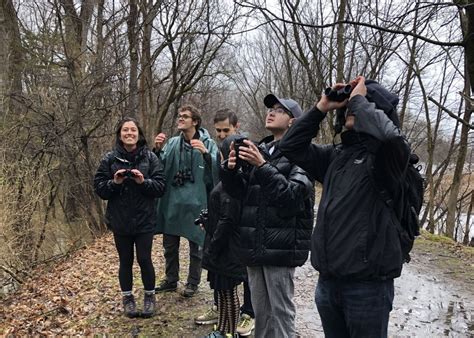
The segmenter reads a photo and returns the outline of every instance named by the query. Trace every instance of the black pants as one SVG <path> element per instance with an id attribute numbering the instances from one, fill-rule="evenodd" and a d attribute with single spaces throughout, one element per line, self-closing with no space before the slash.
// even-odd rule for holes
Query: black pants
<path id="1" fill-rule="evenodd" d="M 151 257 L 151 253 L 154 234 L 152 233 L 142 233 L 144 234 L 128 235 L 120 235 L 114 234 L 115 243 L 119 256 L 120 265 L 119 266 L 119 280 L 121 289 L 123 292 L 128 291 L 132 291 L 133 279 L 132 269 L 134 260 L 134 245 L 136 249 L 137 260 L 140 267 L 142 280 L 145 290 L 154 290 L 155 286 L 155 273 Z"/>
<path id="2" fill-rule="evenodd" d="M 165 272 L 167 282 L 177 282 L 179 279 L 179 256 L 180 236 L 163 234 L 163 239 L 164 255 L 166 263 Z M 201 277 L 202 268 L 201 268 L 203 252 L 199 245 L 189 240 L 189 251 L 190 259 L 187 283 L 195 285 L 199 285 Z"/>

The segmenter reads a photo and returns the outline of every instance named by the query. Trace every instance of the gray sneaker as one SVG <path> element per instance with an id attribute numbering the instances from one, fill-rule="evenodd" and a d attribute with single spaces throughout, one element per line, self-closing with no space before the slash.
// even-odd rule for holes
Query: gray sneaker
<path id="1" fill-rule="evenodd" d="M 218 321 L 218 317 L 217 306 L 213 305 L 212 307 L 208 309 L 205 313 L 199 316 L 194 319 L 195 323 L 199 325 L 205 325 L 216 324 Z"/>

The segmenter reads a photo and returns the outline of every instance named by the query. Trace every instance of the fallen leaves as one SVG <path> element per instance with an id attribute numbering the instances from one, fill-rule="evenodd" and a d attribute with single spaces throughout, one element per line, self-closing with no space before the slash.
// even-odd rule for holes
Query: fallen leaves
<path id="1" fill-rule="evenodd" d="M 0 311 L 0 334 L 4 336 L 13 335 L 17 336 L 32 335 L 48 336 L 65 335 L 86 335 L 105 334 L 170 336 L 177 332 L 187 335 L 207 333 L 209 327 L 195 327 L 193 320 L 194 316 L 205 310 L 212 301 L 212 294 L 206 286 L 205 276 L 199 293 L 191 299 L 184 299 L 177 293 L 173 293 L 157 296 L 158 314 L 151 319 L 130 319 L 123 316 L 120 291 L 117 274 L 118 270 L 118 258 L 112 235 L 108 234 L 96 240 L 91 244 L 68 257 L 36 268 L 18 291 L 3 299 Z M 164 259 L 162 255 L 161 237 L 155 237 L 153 255 L 156 272 L 164 269 Z M 139 265 L 135 261 L 134 268 L 134 287 L 139 307 L 143 296 Z M 182 267 L 186 267 L 188 260 L 187 247 L 183 246 L 181 252 Z"/>

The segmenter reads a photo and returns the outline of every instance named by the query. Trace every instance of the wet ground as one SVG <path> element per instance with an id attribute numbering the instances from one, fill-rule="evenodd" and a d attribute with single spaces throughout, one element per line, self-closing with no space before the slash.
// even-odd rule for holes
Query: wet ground
<path id="1" fill-rule="evenodd" d="M 474 337 L 474 289 L 460 281 L 453 280 L 449 275 L 449 271 L 443 271 L 435 266 L 429 256 L 421 253 L 413 253 L 411 262 L 405 265 L 401 277 L 395 280 L 395 298 L 389 324 L 389 336 L 405 336 L 424 337 L 442 336 L 457 337 Z M 314 303 L 314 291 L 318 276 L 317 272 L 313 269 L 308 260 L 306 264 L 296 270 L 295 291 L 295 300 L 297 304 L 297 331 L 300 337 L 324 337 L 320 319 Z"/>

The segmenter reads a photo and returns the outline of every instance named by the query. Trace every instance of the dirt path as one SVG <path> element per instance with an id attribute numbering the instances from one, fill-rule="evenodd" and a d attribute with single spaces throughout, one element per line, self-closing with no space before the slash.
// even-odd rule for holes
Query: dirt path
<path id="1" fill-rule="evenodd" d="M 436 263 L 436 256 L 423 252 L 417 252 L 412 255 L 412 261 L 404 267 L 402 276 L 395 281 L 395 299 L 389 325 L 389 336 L 405 336 L 428 337 L 439 336 L 462 337 L 472 337 L 474 333 L 474 291 L 472 287 L 474 280 L 460 281 L 451 279 L 452 273 L 448 270 L 443 271 Z M 324 337 L 319 317 L 314 302 L 314 291 L 318 276 L 308 262 L 302 267 L 297 269 L 296 278 L 297 330 L 301 337 Z"/>
<path id="2" fill-rule="evenodd" d="M 201 337 L 211 331 L 211 326 L 196 326 L 192 319 L 212 305 L 212 293 L 207 284 L 204 270 L 201 286 L 195 297 L 186 299 L 176 292 L 157 295 L 158 312 L 152 319 L 128 319 L 123 316 L 117 277 L 117 256 L 111 235 L 107 235 L 69 257 L 48 266 L 41 266 L 31 272 L 31 276 L 18 291 L 0 299 L 0 336 L 100 335 L 172 337 Z M 417 242 L 412 262 L 405 266 L 402 276 L 396 280 L 396 295 L 390 321 L 389 336 L 409 336 L 424 337 L 441 336 L 464 337 L 474 336 L 474 252 L 451 243 L 439 243 L 436 238 Z M 300 337 L 323 337 L 322 327 L 314 303 L 314 291 L 318 275 L 308 262 L 296 270 L 295 299 L 297 306 L 297 331 Z M 164 266 L 161 245 L 161 237 L 156 236 L 154 246 L 154 261 L 158 278 L 163 274 Z M 140 307 L 143 296 L 139 268 L 135 265 L 134 270 L 136 296 Z M 180 258 L 182 265 L 182 282 L 185 278 L 188 256 L 187 245 L 183 244 Z M 183 282 L 178 287 L 183 289 Z"/>

